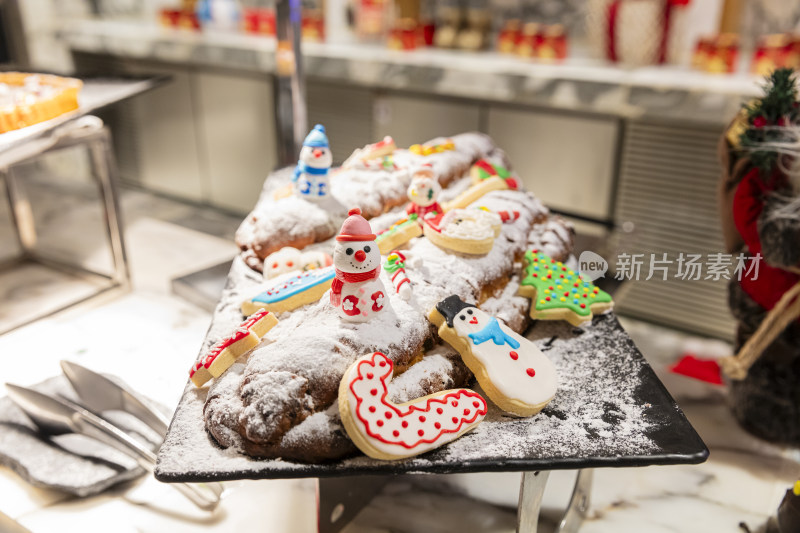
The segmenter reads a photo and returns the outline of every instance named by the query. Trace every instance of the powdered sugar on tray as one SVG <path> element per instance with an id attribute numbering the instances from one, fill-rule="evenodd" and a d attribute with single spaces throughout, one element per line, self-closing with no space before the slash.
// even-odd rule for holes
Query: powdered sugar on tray
<path id="1" fill-rule="evenodd" d="M 280 460 L 257 460 L 243 455 L 235 448 L 223 449 L 216 445 L 205 430 L 202 413 L 206 390 L 188 386 L 159 457 L 158 477 L 167 480 L 197 480 L 249 478 L 309 477 L 350 473 L 432 471 L 438 472 L 461 471 L 521 470 L 545 468 L 567 468 L 577 464 L 599 464 L 607 460 L 623 466 L 629 459 L 633 465 L 643 457 L 652 457 L 652 462 L 671 462 L 653 435 L 687 423 L 669 396 L 656 383 L 651 370 L 611 313 L 596 316 L 592 324 L 577 329 L 562 321 L 537 321 L 527 333 L 559 369 L 560 381 L 556 397 L 540 414 L 529 418 L 516 418 L 505 415 L 492 406 L 485 420 L 473 431 L 442 448 L 421 456 L 400 461 L 382 462 L 360 456 L 328 464 L 312 465 Z M 336 417 L 320 411 L 290 431 L 286 438 L 308 440 L 314 432 L 330 433 L 338 431 Z M 409 372 L 435 371 L 449 365 L 444 346 L 434 357 L 427 357 L 408 371 L 407 385 L 420 378 Z M 420 393 L 413 386 L 403 389 L 404 374 L 393 379 L 391 395 L 395 401 L 403 401 Z M 228 373 L 241 372 L 241 365 L 235 365 Z"/>

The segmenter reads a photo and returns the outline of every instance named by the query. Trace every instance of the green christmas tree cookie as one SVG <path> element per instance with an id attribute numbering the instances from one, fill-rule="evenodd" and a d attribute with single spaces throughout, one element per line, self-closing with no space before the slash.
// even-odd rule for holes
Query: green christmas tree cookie
<path id="1" fill-rule="evenodd" d="M 561 262 L 557 262 L 545 254 L 535 249 L 525 252 L 525 275 L 520 285 L 519 294 L 531 299 L 530 318 L 549 320 L 563 319 L 576 326 L 592 319 L 594 313 L 599 313 L 613 308 L 613 301 L 610 295 L 596 287 L 592 282 L 584 280 L 579 273 L 569 268 Z"/>

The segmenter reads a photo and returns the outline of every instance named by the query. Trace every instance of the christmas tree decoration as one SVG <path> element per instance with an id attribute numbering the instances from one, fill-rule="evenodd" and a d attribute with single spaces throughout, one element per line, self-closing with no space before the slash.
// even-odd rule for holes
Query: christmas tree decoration
<path id="1" fill-rule="evenodd" d="M 525 252 L 525 276 L 520 284 L 519 294 L 531 299 L 530 317 L 534 319 L 554 320 L 563 319 L 576 326 L 591 320 L 594 314 L 613 308 L 613 301 L 610 295 L 582 278 L 579 273 L 535 249 Z"/>
<path id="2" fill-rule="evenodd" d="M 760 170 L 763 176 L 770 173 L 777 164 L 779 153 L 772 144 L 792 141 L 791 133 L 782 128 L 798 122 L 798 95 L 796 74 L 792 69 L 780 68 L 770 74 L 764 87 L 765 96 L 749 104 L 745 109 L 745 119 L 749 127 L 745 127 L 740 135 L 739 144 L 742 150 L 746 150 L 751 163 Z"/>

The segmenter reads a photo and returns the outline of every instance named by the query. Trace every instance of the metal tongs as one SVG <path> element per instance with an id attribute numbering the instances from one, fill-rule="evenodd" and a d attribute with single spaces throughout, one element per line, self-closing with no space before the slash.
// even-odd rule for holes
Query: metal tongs
<path id="1" fill-rule="evenodd" d="M 162 413 L 151 406 L 128 387 L 73 362 L 61 361 L 62 370 L 81 400 L 80 404 L 62 397 L 54 397 L 29 388 L 6 383 L 10 399 L 33 421 L 43 435 L 54 436 L 69 433 L 78 433 L 98 440 L 134 458 L 141 467 L 152 474 L 156 464 L 156 455 L 148 446 L 103 418 L 100 413 L 104 411 L 119 410 L 135 416 L 163 438 L 169 425 L 169 419 Z M 172 486 L 198 507 L 207 511 L 213 511 L 219 504 L 223 489 L 221 483 L 209 483 L 191 484 L 179 483 Z"/>

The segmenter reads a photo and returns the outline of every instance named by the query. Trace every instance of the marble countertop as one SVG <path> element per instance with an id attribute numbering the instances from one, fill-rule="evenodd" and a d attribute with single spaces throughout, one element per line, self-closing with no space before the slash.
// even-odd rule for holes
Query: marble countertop
<path id="1" fill-rule="evenodd" d="M 123 191 L 122 201 L 134 286 L 131 294 L 110 294 L 0 336 L 0 353 L 6 356 L 0 381 L 31 385 L 59 372 L 58 361 L 64 357 L 103 372 L 118 374 L 137 390 L 173 408 L 177 404 L 190 366 L 212 316 L 169 293 L 169 279 L 234 256 L 236 249 L 229 238 L 221 239 L 201 230 L 212 222 L 217 229 L 221 219 L 206 208 L 187 206 L 137 191 Z M 666 370 L 681 352 L 725 354 L 730 348 L 718 341 L 695 339 L 644 323 L 628 321 L 624 324 L 712 452 L 706 464 L 596 469 L 589 517 L 580 532 L 740 532 L 740 522 L 757 531 L 777 508 L 784 491 L 800 476 L 800 452 L 779 448 L 747 435 L 737 426 L 725 404 L 724 389 L 671 374 Z M 239 481 L 226 483 L 229 492 L 216 514 L 201 513 L 169 487 L 149 477 L 88 499 L 73 499 L 59 493 L 30 487 L 11 471 L 0 467 L 0 510 L 34 532 L 62 533 L 80 525 L 82 532 L 119 532 L 264 531 L 293 533 L 316 532 L 314 480 Z M 483 474 L 400 476 L 385 488 L 347 529 L 346 533 L 381 533 L 411 531 L 509 533 L 514 530 L 520 474 Z M 42 184 L 36 195 L 47 207 L 42 234 L 54 232 L 61 241 L 78 232 L 88 242 L 93 229 L 91 218 L 74 216 L 91 208 L 91 197 L 78 195 L 68 210 L 61 209 L 68 192 L 53 184 Z M 553 517 L 570 495 L 570 471 L 552 473 L 544 501 L 544 518 Z M 14 291 L 5 291 L 0 277 L 0 294 L 8 294 L 10 306 L 30 298 L 37 280 L 13 279 Z M 46 287 L 53 298 L 63 286 L 55 281 Z M 91 242 L 81 243 L 83 252 L 91 258 Z M 0 232 L 0 246 L 13 236 Z"/>
<path id="2" fill-rule="evenodd" d="M 434 49 L 396 52 L 379 45 L 303 43 L 304 68 L 309 79 L 343 82 L 371 88 L 413 92 L 512 104 L 562 109 L 627 118 L 652 117 L 719 123 L 736 112 L 744 99 L 760 94 L 759 78 L 749 74 L 717 75 L 670 66 L 627 68 L 588 58 L 571 58 L 561 64 L 540 63 L 491 52 L 468 52 Z M 248 71 L 275 73 L 275 39 L 236 33 L 195 32 L 165 28 L 149 23 L 131 21 L 77 20 L 64 23 L 58 34 L 72 50 L 196 66 L 220 66 Z"/>

